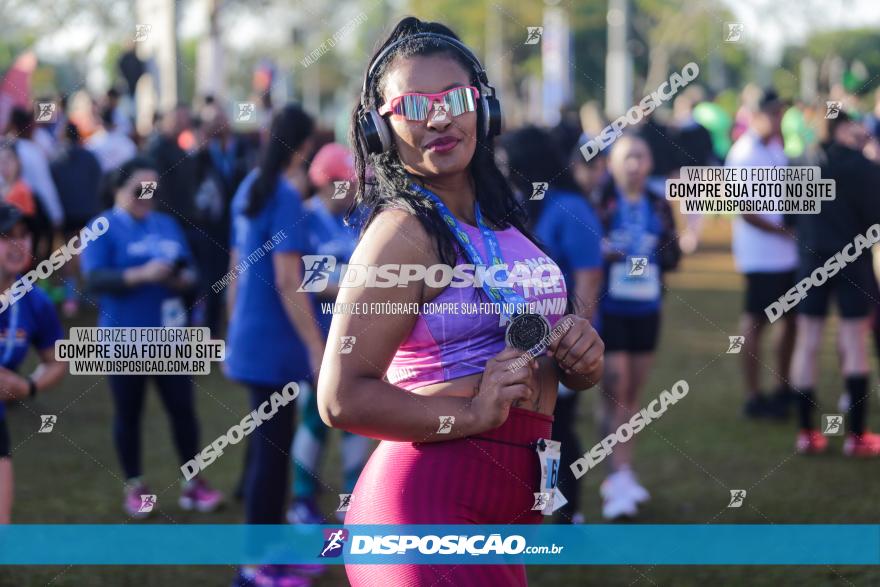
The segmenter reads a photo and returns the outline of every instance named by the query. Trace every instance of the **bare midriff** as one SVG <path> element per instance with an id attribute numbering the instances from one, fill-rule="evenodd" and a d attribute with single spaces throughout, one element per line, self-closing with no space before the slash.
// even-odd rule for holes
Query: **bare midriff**
<path id="1" fill-rule="evenodd" d="M 534 390 L 531 400 L 518 402 L 513 406 L 547 415 L 552 415 L 555 405 L 559 380 L 554 360 L 549 357 L 543 356 L 536 359 L 539 365 L 537 373 L 533 376 L 529 386 Z M 413 389 L 410 392 L 424 396 L 473 397 L 477 392 L 481 374 L 477 373 L 462 377 Z"/>

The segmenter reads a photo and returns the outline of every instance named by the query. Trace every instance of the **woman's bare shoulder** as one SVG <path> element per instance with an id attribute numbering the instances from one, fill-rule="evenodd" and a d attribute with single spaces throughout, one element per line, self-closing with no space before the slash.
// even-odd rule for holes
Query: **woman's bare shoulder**
<path id="1" fill-rule="evenodd" d="M 403 209 L 392 208 L 380 211 L 367 228 L 360 240 L 355 256 L 359 257 L 364 256 L 363 262 L 369 259 L 375 262 L 380 260 L 397 263 L 433 263 L 436 258 L 435 245 L 425 228 L 414 215 Z"/>

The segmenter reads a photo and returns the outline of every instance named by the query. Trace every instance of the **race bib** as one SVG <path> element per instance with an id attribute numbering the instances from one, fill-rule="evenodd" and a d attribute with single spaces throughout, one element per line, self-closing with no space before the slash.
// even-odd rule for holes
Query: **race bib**
<path id="1" fill-rule="evenodd" d="M 658 300 L 661 294 L 660 273 L 657 264 L 645 262 L 644 266 L 634 265 L 630 259 L 629 262 L 619 262 L 611 265 L 609 275 L 609 294 L 612 298 L 629 301 L 639 301 L 646 302 Z"/>
<path id="2" fill-rule="evenodd" d="M 567 503 L 567 499 L 562 495 L 557 486 L 561 459 L 561 442 L 552 440 L 539 439 L 536 444 L 536 451 L 540 466 L 541 476 L 539 491 L 535 493 L 535 503 L 532 510 L 540 510 L 543 515 L 550 515 Z"/>
<path id="3" fill-rule="evenodd" d="M 182 298 L 171 298 L 163 301 L 161 307 L 161 325 L 164 327 L 183 327 L 187 326 L 187 315 Z"/>

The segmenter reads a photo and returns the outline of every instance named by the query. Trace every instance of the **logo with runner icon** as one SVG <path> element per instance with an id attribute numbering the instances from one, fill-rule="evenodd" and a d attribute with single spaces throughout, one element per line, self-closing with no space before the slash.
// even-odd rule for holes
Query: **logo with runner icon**
<path id="1" fill-rule="evenodd" d="M 345 543 L 348 539 L 349 535 L 349 530 L 340 528 L 335 530 L 329 529 L 324 529 L 324 534 L 325 538 L 323 547 L 318 558 L 335 558 L 340 556 L 343 552 Z"/>

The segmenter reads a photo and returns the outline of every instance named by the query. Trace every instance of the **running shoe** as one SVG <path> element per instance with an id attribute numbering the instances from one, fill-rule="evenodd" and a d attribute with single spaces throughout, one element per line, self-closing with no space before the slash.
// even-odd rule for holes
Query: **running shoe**
<path id="1" fill-rule="evenodd" d="M 222 505 L 223 501 L 223 496 L 220 491 L 210 487 L 207 482 L 200 478 L 196 478 L 184 483 L 179 501 L 180 507 L 187 511 L 194 510 L 205 513 L 214 511 Z"/>
<path id="2" fill-rule="evenodd" d="M 796 449 L 799 454 L 818 454 L 822 453 L 826 450 L 828 442 L 826 437 L 821 434 L 818 430 L 801 430 L 798 434 L 796 442 Z"/>
<path id="3" fill-rule="evenodd" d="M 775 390 L 774 396 L 781 398 L 788 404 L 795 404 L 799 398 L 799 394 L 791 387 L 787 385 L 781 385 Z"/>
<path id="4" fill-rule="evenodd" d="M 759 393 L 749 397 L 743 407 L 743 415 L 747 418 L 762 418 L 766 416 L 766 409 L 767 399 L 764 394 Z"/>
<path id="5" fill-rule="evenodd" d="M 763 394 L 758 394 L 749 398 L 744 405 L 743 410 L 744 417 L 755 419 L 761 419 L 766 418 L 776 420 L 783 420 L 787 418 L 788 414 L 788 397 L 783 393 L 777 393 L 769 397 Z"/>
<path id="6" fill-rule="evenodd" d="M 779 387 L 768 399 L 766 407 L 767 416 L 772 419 L 781 420 L 788 420 L 790 407 L 797 401 L 797 396 L 789 387 Z"/>
<path id="7" fill-rule="evenodd" d="M 632 495 L 627 489 L 623 477 L 619 474 L 622 472 L 617 472 L 605 479 L 600 487 L 600 494 L 603 499 L 602 514 L 604 519 L 609 520 L 614 520 L 636 516 L 637 512 L 637 504 Z"/>
<path id="8" fill-rule="evenodd" d="M 131 484 L 127 484 L 124 493 L 124 499 L 123 506 L 126 513 L 136 519 L 143 519 L 149 516 L 152 512 L 153 507 L 145 507 L 142 495 L 152 495 L 149 489 L 143 482 L 138 482 Z"/>
<path id="9" fill-rule="evenodd" d="M 295 499 L 287 513 L 287 517 L 288 523 L 297 525 L 312 524 L 324 524 L 329 523 L 321 514 L 314 499 Z M 286 565 L 287 568 L 293 572 L 308 576 L 318 576 L 326 570 L 326 566 L 317 564 L 300 564 L 298 565 Z M 344 521 L 344 512 L 337 512 L 337 518 L 341 513 Z"/>
<path id="10" fill-rule="evenodd" d="M 633 518 L 638 514 L 637 506 L 633 500 L 627 496 L 623 495 L 617 495 L 603 500 L 602 511 L 603 518 L 610 521 L 620 520 L 626 518 Z"/>
<path id="11" fill-rule="evenodd" d="M 232 583 L 232 587 L 251 587 L 255 585 L 254 581 L 257 571 L 257 567 L 251 566 L 240 566 L 237 570 L 236 575 Z"/>
<path id="12" fill-rule="evenodd" d="M 325 524 L 325 519 L 321 514 L 314 499 L 306 498 L 301 498 L 293 501 L 287 513 L 287 519 L 289 524 Z"/>
<path id="13" fill-rule="evenodd" d="M 307 577 L 315 577 L 323 573 L 327 569 L 326 565 L 316 564 L 296 564 L 292 565 L 283 565 L 283 566 L 289 574 L 295 575 L 299 575 Z"/>
<path id="14" fill-rule="evenodd" d="M 293 572 L 285 565 L 262 565 L 257 567 L 249 566 L 240 567 L 231 587 L 311 587 L 311 579 Z"/>
<path id="15" fill-rule="evenodd" d="M 680 248 L 683 254 L 688 255 L 692 254 L 697 250 L 699 238 L 697 234 L 693 231 L 686 229 L 682 231 L 682 232 L 678 240 Z"/>
<path id="16" fill-rule="evenodd" d="M 880 434 L 865 432 L 860 435 L 852 434 L 848 434 L 844 442 L 843 453 L 846 456 L 863 457 L 875 457 L 880 456 Z"/>
<path id="17" fill-rule="evenodd" d="M 650 500 L 650 494 L 644 487 L 639 484 L 636 476 L 631 469 L 623 469 L 616 474 L 621 475 L 621 485 L 623 489 L 638 506 Z"/>
<path id="18" fill-rule="evenodd" d="M 585 524 L 585 518 L 584 514 L 580 512 L 575 512 L 572 516 L 570 523 L 574 525 L 578 525 Z"/>

